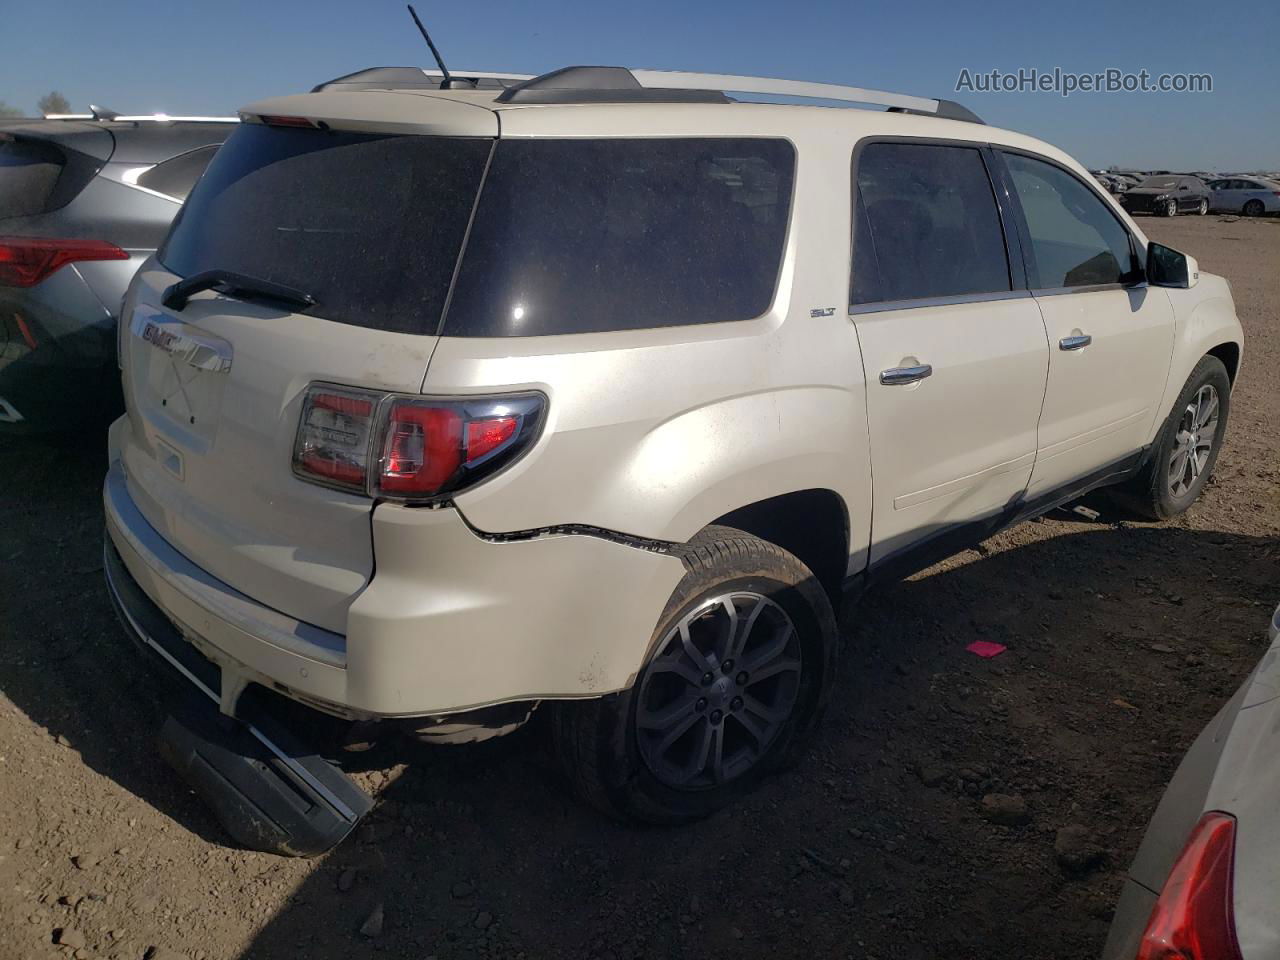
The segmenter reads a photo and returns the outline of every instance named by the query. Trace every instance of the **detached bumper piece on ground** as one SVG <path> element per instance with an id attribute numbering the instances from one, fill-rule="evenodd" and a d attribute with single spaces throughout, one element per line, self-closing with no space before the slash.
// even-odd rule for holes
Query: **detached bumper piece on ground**
<path id="1" fill-rule="evenodd" d="M 249 848 L 289 856 L 317 856 L 340 843 L 372 807 L 373 800 L 332 764 L 311 750 L 273 714 L 268 696 L 257 696 L 261 688 L 251 688 L 239 699 L 235 719 L 218 712 L 218 668 L 195 651 L 133 582 L 113 546 L 106 544 L 104 562 L 116 612 L 129 635 L 190 685 L 175 702 L 159 736 L 159 751 L 212 810 L 221 824 L 237 842 Z"/>

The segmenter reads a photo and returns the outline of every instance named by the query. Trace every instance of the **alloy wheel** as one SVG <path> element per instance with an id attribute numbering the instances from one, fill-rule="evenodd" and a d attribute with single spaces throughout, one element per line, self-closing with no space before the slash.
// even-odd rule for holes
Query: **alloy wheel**
<path id="1" fill-rule="evenodd" d="M 710 598 L 680 619 L 666 634 L 642 681 L 635 713 L 635 730 L 640 754 L 653 775 L 667 787 L 685 790 L 714 788 L 746 774 L 764 758 L 790 717 L 799 697 L 802 662 L 800 638 L 788 614 L 777 603 L 757 593 L 736 591 Z"/>
<path id="2" fill-rule="evenodd" d="M 1168 488 L 1174 498 L 1184 497 L 1204 472 L 1215 442 L 1219 420 L 1219 400 L 1216 388 L 1211 384 L 1204 384 L 1189 401 L 1180 418 L 1168 469 Z"/>

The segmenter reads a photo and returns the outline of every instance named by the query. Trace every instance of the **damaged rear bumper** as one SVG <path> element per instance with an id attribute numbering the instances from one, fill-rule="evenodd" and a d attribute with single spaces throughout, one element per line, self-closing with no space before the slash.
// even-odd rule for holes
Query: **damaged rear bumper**
<path id="1" fill-rule="evenodd" d="M 107 533 L 119 562 L 108 565 L 108 577 L 126 580 L 175 627 L 182 640 L 219 669 L 219 697 L 227 714 L 246 685 L 254 682 L 326 712 L 351 719 L 435 717 L 520 701 L 599 696 L 630 687 L 643 662 L 654 626 L 685 568 L 677 557 L 599 536 L 549 534 L 504 543 L 477 535 L 454 508 L 416 509 L 381 503 L 371 514 L 377 573 L 349 607 L 346 635 L 333 634 L 263 606 L 209 575 L 167 543 L 134 506 L 121 463 L 113 463 L 104 488 Z"/>

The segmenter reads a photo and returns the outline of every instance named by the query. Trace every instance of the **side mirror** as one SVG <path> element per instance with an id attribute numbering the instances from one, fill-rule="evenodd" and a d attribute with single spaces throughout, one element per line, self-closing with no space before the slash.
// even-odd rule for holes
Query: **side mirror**
<path id="1" fill-rule="evenodd" d="M 1190 288 L 1198 282 L 1199 276 L 1198 263 L 1190 256 L 1158 243 L 1149 242 L 1147 250 L 1146 273 L 1148 283 L 1154 286 L 1178 288 Z"/>

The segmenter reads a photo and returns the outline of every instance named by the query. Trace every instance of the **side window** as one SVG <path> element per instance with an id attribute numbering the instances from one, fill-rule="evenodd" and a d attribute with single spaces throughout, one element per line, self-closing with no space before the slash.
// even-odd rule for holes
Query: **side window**
<path id="1" fill-rule="evenodd" d="M 1032 288 L 1049 289 L 1119 283 L 1133 267 L 1129 233 L 1097 195 L 1072 175 L 1050 163 L 1015 154 L 1004 154 L 1025 218 L 1030 236 L 1029 272 Z"/>
<path id="2" fill-rule="evenodd" d="M 443 329 L 446 336 L 528 336 L 611 331 L 748 320 L 767 312 L 775 293 L 790 215 L 795 149 L 786 140 L 759 138 L 619 138 L 595 139 L 506 139 L 498 141 L 480 197 Z"/>
<path id="3" fill-rule="evenodd" d="M 1012 289 L 1003 233 L 994 195 L 980 152 L 973 148 L 925 144 L 871 143 L 857 156 L 854 253 L 850 296 L 852 304 L 1002 292 Z"/>
<path id="4" fill-rule="evenodd" d="M 139 186 L 162 193 L 180 200 L 184 200 L 218 149 L 218 144 L 198 148 L 176 156 L 157 164 L 140 175 L 137 180 Z"/>

